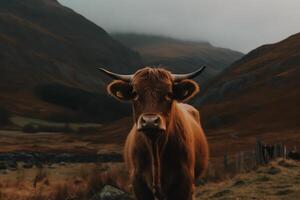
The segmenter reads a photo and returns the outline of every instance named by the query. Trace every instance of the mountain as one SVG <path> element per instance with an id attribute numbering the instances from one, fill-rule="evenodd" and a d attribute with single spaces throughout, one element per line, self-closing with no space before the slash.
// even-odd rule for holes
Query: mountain
<path id="1" fill-rule="evenodd" d="M 239 52 L 228 49 L 216 47 L 213 46 L 207 42 L 186 41 L 163 36 L 151 35 L 128 33 L 116 33 L 111 35 L 117 40 L 126 46 L 138 52 L 141 56 L 145 65 L 155 66 L 160 65 L 165 66 L 169 69 L 177 73 L 182 73 L 189 72 L 198 68 L 202 65 L 206 65 L 207 69 L 199 79 L 200 83 L 203 83 L 218 74 L 235 61 L 241 58 L 243 54 Z"/>
<path id="2" fill-rule="evenodd" d="M 91 104 L 89 111 L 94 112 L 93 105 L 96 104 L 90 102 L 90 97 L 100 101 L 96 110 L 108 110 L 110 106 L 116 110 L 120 108 L 117 103 L 109 103 L 113 100 L 105 94 L 104 87 L 103 76 L 97 71 L 97 67 L 103 66 L 115 71 L 130 73 L 135 71 L 141 64 L 141 59 L 139 55 L 110 37 L 104 30 L 72 10 L 63 6 L 56 0 L 0 0 L 0 7 L 0 105 L 7 107 L 11 112 L 22 115 L 27 115 L 35 117 L 49 117 L 49 114 L 54 112 L 58 113 L 65 112 L 65 107 L 72 114 L 73 112 L 86 111 L 86 108 L 81 108 L 82 105 Z M 69 101 L 77 105 L 69 105 L 65 106 Z"/>
<path id="3" fill-rule="evenodd" d="M 227 127 L 231 129 L 253 132 L 269 131 L 276 130 L 275 131 L 296 129 L 300 127 L 300 108 L 299 104 L 300 100 L 300 32 L 282 41 L 272 44 L 264 45 L 252 51 L 241 59 L 237 61 L 229 68 L 219 76 L 212 81 L 198 102 L 201 108 L 202 118 L 205 122 L 207 128 L 223 128 Z"/>

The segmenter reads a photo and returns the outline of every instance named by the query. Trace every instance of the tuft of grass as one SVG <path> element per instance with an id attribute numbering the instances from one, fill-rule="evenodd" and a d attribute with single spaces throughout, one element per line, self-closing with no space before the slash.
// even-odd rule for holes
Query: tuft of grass
<path id="1" fill-rule="evenodd" d="M 59 184 L 61 185 L 57 185 L 54 189 L 54 190 L 50 196 L 51 196 L 51 199 L 56 200 L 63 200 L 68 199 L 69 195 L 69 191 L 70 189 L 67 184 Z"/>
<path id="2" fill-rule="evenodd" d="M 48 173 L 47 169 L 42 167 L 43 168 L 37 168 L 37 171 L 35 177 L 33 181 L 33 187 L 36 188 L 37 184 L 47 178 L 48 174 Z M 48 182 L 49 184 L 49 181 Z"/>
<path id="3" fill-rule="evenodd" d="M 257 182 L 267 182 L 271 180 L 270 177 L 264 175 L 262 176 L 258 176 L 256 179 Z"/>
<path id="4" fill-rule="evenodd" d="M 18 167 L 17 169 L 16 180 L 16 184 L 15 182 L 16 186 L 18 186 L 22 183 L 24 182 L 25 176 L 25 171 L 22 167 Z"/>
<path id="5" fill-rule="evenodd" d="M 284 189 L 286 190 L 281 190 L 276 193 L 276 195 L 277 195 L 281 196 L 286 195 L 294 192 L 296 192 L 290 189 Z"/>

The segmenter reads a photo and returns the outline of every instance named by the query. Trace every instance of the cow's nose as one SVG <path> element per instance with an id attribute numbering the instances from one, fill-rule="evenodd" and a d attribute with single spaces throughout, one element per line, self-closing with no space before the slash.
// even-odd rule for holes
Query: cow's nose
<path id="1" fill-rule="evenodd" d="M 156 129 L 160 128 L 161 122 L 161 120 L 159 116 L 154 114 L 143 114 L 145 115 L 141 116 L 141 125 L 142 129 Z"/>

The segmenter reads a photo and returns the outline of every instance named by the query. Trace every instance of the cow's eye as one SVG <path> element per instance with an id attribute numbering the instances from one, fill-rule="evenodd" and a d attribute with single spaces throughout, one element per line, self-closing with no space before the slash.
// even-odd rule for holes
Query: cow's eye
<path id="1" fill-rule="evenodd" d="M 137 101 L 139 97 L 139 96 L 136 91 L 132 91 L 133 99 L 133 100 Z"/>
<path id="2" fill-rule="evenodd" d="M 168 92 L 170 93 L 168 93 L 165 95 L 165 99 L 168 101 L 172 101 L 172 93 Z"/>

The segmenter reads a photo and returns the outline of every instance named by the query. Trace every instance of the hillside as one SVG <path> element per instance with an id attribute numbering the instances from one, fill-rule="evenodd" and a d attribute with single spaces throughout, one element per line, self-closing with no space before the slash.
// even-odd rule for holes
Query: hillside
<path id="1" fill-rule="evenodd" d="M 242 53 L 228 49 L 216 47 L 213 46 L 207 42 L 202 42 L 186 41 L 162 36 L 150 35 L 127 33 L 117 33 L 112 35 L 115 39 L 122 43 L 126 46 L 138 52 L 146 65 L 162 65 L 178 73 L 185 72 L 189 72 L 198 68 L 202 65 L 209 66 L 199 79 L 200 83 L 203 83 L 218 74 L 235 61 L 242 57 Z"/>
<path id="2" fill-rule="evenodd" d="M 264 45 L 252 51 L 241 59 L 236 62 L 222 74 L 213 80 L 199 102 L 202 113 L 202 117 L 205 121 L 206 127 L 214 129 L 227 127 L 238 132 L 243 131 L 255 133 L 275 130 L 277 131 L 298 129 L 300 126 L 300 121 L 299 117 L 300 111 L 300 98 L 300 32 L 280 42 L 274 44 Z"/>
<path id="3" fill-rule="evenodd" d="M 212 200 L 219 199 L 233 200 L 240 199 L 247 200 L 254 199 L 277 200 L 284 199 L 295 200 L 299 199 L 300 193 L 300 165 L 299 161 L 285 160 L 278 160 L 280 161 L 275 161 L 270 164 L 266 166 L 261 167 L 253 172 L 242 174 L 232 179 L 227 180 L 223 182 L 215 183 L 209 183 L 205 185 L 198 188 L 196 193 L 197 199 L 205 200 L 206 199 Z"/>
<path id="4" fill-rule="evenodd" d="M 0 0 L 0 106 L 4 106 L 14 113 L 22 115 L 46 118 L 53 114 L 67 113 L 72 114 L 88 110 L 79 106 L 90 104 L 92 108 L 96 103 L 89 102 L 90 97 L 96 97 L 93 99 L 100 101 L 96 106 L 96 110 L 104 110 L 110 108 L 118 110 L 123 108 L 114 103 L 106 103 L 113 101 L 103 93 L 103 76 L 97 71 L 97 67 L 102 66 L 107 66 L 111 69 L 120 72 L 134 72 L 141 63 L 139 55 L 133 51 L 111 38 L 104 30 L 68 8 L 61 5 L 55 0 Z M 65 106 L 66 102 L 76 101 L 75 105 Z M 95 91 L 101 91 L 101 94 L 95 94 Z M 59 89 L 59 93 L 55 92 Z M 65 95 L 68 97 L 61 97 Z"/>

